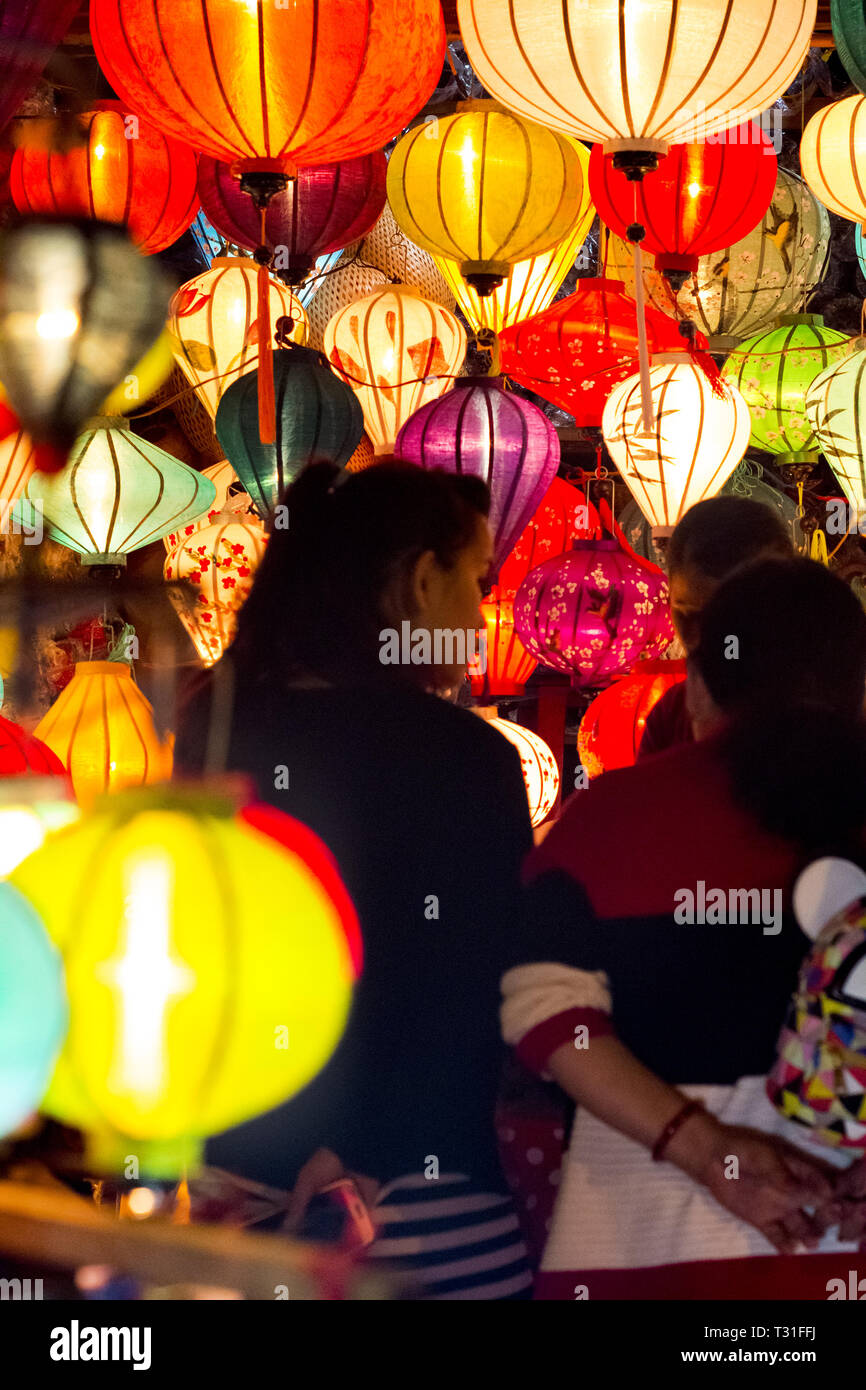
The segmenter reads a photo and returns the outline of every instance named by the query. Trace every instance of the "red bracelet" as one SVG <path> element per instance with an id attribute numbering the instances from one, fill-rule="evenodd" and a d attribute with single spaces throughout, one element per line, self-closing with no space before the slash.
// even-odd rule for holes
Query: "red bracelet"
<path id="1" fill-rule="evenodd" d="M 662 1161 L 670 1141 L 688 1118 L 697 1111 L 703 1108 L 703 1103 L 695 1098 L 685 1103 L 664 1128 L 651 1151 L 652 1161 Z"/>

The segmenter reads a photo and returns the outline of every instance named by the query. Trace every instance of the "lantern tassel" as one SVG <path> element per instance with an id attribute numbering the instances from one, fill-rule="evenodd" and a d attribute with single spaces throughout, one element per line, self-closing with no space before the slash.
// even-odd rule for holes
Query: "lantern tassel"
<path id="1" fill-rule="evenodd" d="M 640 246 L 638 242 L 632 242 L 632 248 L 638 335 L 638 345 L 642 423 L 645 432 L 651 432 L 655 425 L 645 313 L 645 305 Z"/>
<path id="2" fill-rule="evenodd" d="M 694 366 L 702 372 L 709 383 L 713 395 L 721 399 L 727 399 L 729 394 L 725 382 L 717 365 L 710 354 L 696 347 L 697 327 L 692 320 L 682 318 L 678 325 L 680 334 L 685 340 L 690 358 Z"/>
<path id="3" fill-rule="evenodd" d="M 257 286 L 258 387 L 259 435 L 262 444 L 276 444 L 276 412 L 270 306 L 270 283 L 269 264 L 271 257 L 266 241 L 266 224 L 267 208 L 262 208 L 261 213 L 261 244 L 255 253 L 258 265 Z"/>

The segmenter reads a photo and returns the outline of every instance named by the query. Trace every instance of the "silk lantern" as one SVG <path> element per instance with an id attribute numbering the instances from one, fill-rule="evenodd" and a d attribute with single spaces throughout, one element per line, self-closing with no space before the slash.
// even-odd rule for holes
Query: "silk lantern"
<path id="1" fill-rule="evenodd" d="M 170 532 L 162 538 L 166 552 L 175 549 L 178 545 L 209 525 L 222 513 L 241 516 L 252 511 L 252 500 L 244 490 L 234 469 L 226 458 L 202 470 L 202 475 L 213 483 L 215 490 L 215 499 L 209 511 L 194 521 L 188 523 L 177 531 Z"/>
<path id="2" fill-rule="evenodd" d="M 24 432 L 18 431 L 0 441 L 0 534 L 8 534 L 11 522 L 11 515 L 15 504 L 35 472 L 36 464 L 34 444 Z"/>
<path id="3" fill-rule="evenodd" d="M 60 758 L 41 737 L 29 733 L 11 721 L 0 715 L 0 778 L 15 778 L 23 776 L 66 776 L 66 770 Z"/>
<path id="4" fill-rule="evenodd" d="M 866 408 L 866 350 L 859 339 L 858 349 L 840 361 L 835 362 L 813 379 L 806 393 L 805 412 L 814 432 L 818 445 L 826 458 L 847 499 L 859 517 L 866 512 L 866 465 L 864 461 L 866 438 L 863 413 Z"/>
<path id="5" fill-rule="evenodd" d="M 460 378 L 441 399 L 427 404 L 414 413 L 402 427 L 396 441 L 396 456 L 423 467 L 473 475 L 487 483 L 492 498 L 489 519 L 494 541 L 494 570 L 503 563 L 555 477 L 560 458 L 559 439 L 552 424 L 537 406 L 505 390 L 496 377 Z"/>
<path id="6" fill-rule="evenodd" d="M 483 625 L 483 662 L 475 654 L 467 667 L 472 696 L 497 699 L 522 694 L 526 683 L 537 667 L 537 659 L 526 650 L 515 630 L 513 599 L 496 594 L 483 600 L 480 606 Z"/>
<path id="7" fill-rule="evenodd" d="M 192 385 L 198 398 L 214 419 L 223 394 L 234 381 L 257 365 L 260 356 L 259 325 L 257 314 L 257 267 L 253 261 L 238 257 L 218 257 L 212 262 L 211 269 L 183 285 L 171 300 L 169 326 L 175 341 L 175 357 L 178 365 Z M 308 322 L 306 314 L 297 297 L 275 277 L 269 277 L 268 286 L 271 337 L 302 343 L 306 341 Z"/>
<path id="8" fill-rule="evenodd" d="M 501 372 L 570 413 L 578 426 L 599 426 L 605 402 L 613 387 L 638 369 L 638 326 L 636 305 L 618 280 L 590 278 L 579 281 L 575 293 L 554 303 L 546 310 L 505 330 L 500 337 Z M 683 340 L 676 325 L 669 316 L 647 306 L 646 323 L 649 352 L 656 353 L 681 349 Z"/>
<path id="9" fill-rule="evenodd" d="M 80 817 L 80 811 L 74 799 L 71 783 L 62 776 L 25 774 L 0 780 L 0 879 L 6 879 L 21 862 L 44 843 L 48 835 L 72 823 Z"/>
<path id="10" fill-rule="evenodd" d="M 154 725 L 152 708 L 132 678 L 131 668 L 125 662 L 109 661 L 76 662 L 74 676 L 37 726 L 36 733 L 68 768 L 79 804 L 87 810 L 101 793 L 167 780 L 172 772 L 173 742 L 161 740 Z"/>
<path id="11" fill-rule="evenodd" d="M 626 9 L 621 0 L 592 0 L 592 5 L 569 0 L 513 0 L 505 12 L 500 0 L 457 0 L 461 34 L 472 69 L 490 95 L 520 114 L 580 139 L 600 141 L 641 168 L 673 143 L 702 139 L 760 114 L 782 95 L 799 70 L 809 48 L 816 14 L 816 0 L 779 0 L 769 8 L 764 0 L 633 0 Z"/>
<path id="12" fill-rule="evenodd" d="M 650 642 L 658 639 L 659 608 L 667 610 L 668 586 L 661 569 L 627 555 L 615 540 L 578 541 L 570 551 L 544 562 L 526 577 L 516 595 L 514 609 L 516 629 L 526 649 L 544 665 L 571 676 L 576 688 L 603 686 L 614 676 L 630 668 Z"/>
<path id="13" fill-rule="evenodd" d="M 274 352 L 273 365 L 277 428 L 275 445 L 261 444 L 255 426 L 257 417 L 258 371 L 239 378 L 223 395 L 216 416 L 216 434 L 260 516 L 266 519 L 284 491 L 309 462 L 326 460 L 342 467 L 350 460 L 363 434 L 363 418 L 359 402 L 350 387 L 337 377 L 320 354 L 298 346 Z"/>
<path id="14" fill-rule="evenodd" d="M 830 6 L 833 37 L 839 57 L 850 80 L 859 91 L 866 92 L 866 28 L 862 0 L 830 0 Z"/>
<path id="15" fill-rule="evenodd" d="M 36 86 L 55 48 L 63 39 L 80 7 L 80 0 L 7 0 L 0 9 L 0 130 L 14 117 L 32 88 Z"/>
<path id="16" fill-rule="evenodd" d="M 266 240 L 275 250 L 274 268 L 293 284 L 301 281 L 313 270 L 318 257 L 339 250 L 366 235 L 378 219 L 385 204 L 386 159 L 381 150 L 339 163 L 300 168 L 291 184 L 269 202 L 265 223 Z M 203 208 L 214 227 L 229 242 L 252 252 L 261 241 L 261 218 L 253 204 L 241 190 L 230 166 L 203 155 L 199 163 L 198 189 Z"/>
<path id="17" fill-rule="evenodd" d="M 377 455 L 393 453 L 395 441 L 405 420 L 423 405 L 436 400 L 453 385 L 467 349 L 466 333 L 454 315 L 403 285 L 386 285 L 338 311 L 327 325 L 324 337 L 324 353 L 338 375 L 350 385 L 360 401 L 366 429 Z"/>
<path id="18" fill-rule="evenodd" d="M 47 521 L 50 536 L 79 554 L 84 564 L 125 565 L 127 553 L 159 540 L 168 531 L 207 512 L 216 495 L 211 481 L 154 444 L 134 434 L 126 421 L 120 418 L 96 419 L 76 442 L 65 468 L 53 477 L 36 474 L 28 482 L 24 494 L 30 503 L 39 503 Z"/>
<path id="19" fill-rule="evenodd" d="M 866 222 L 866 192 L 860 174 L 866 155 L 866 97 L 858 95 L 849 97 L 820 108 L 807 123 L 800 141 L 800 160 L 803 177 L 817 198 L 832 212 L 857 223 Z"/>
<path id="20" fill-rule="evenodd" d="M 222 514 L 172 550 L 164 562 L 164 576 L 167 582 L 182 581 L 192 588 L 191 603 L 178 591 L 170 590 L 169 597 L 204 666 L 211 666 L 224 654 L 235 635 L 238 613 L 250 591 L 256 569 L 264 553 L 268 537 L 261 523 L 254 515 L 239 517 Z"/>
<path id="21" fill-rule="evenodd" d="M 37 137 L 18 147 L 11 166 L 10 191 L 18 212 L 68 218 L 95 218 L 107 223 L 123 223 L 127 228 L 131 239 L 143 254 L 153 254 L 175 243 L 190 226 L 198 207 L 196 153 L 186 145 L 165 135 L 146 118 L 128 112 L 120 101 L 98 101 L 86 112 L 42 123 Z M 77 140 L 69 149 L 62 146 L 73 133 Z M 74 131 L 66 129 L 71 118 Z"/>
<path id="22" fill-rule="evenodd" d="M 590 193 L 603 223 L 619 236 L 628 240 L 631 224 L 639 224 L 645 229 L 639 245 L 655 255 L 655 267 L 668 274 L 675 286 L 698 268 L 700 256 L 729 246 L 751 231 L 761 220 L 769 206 L 776 183 L 777 163 L 771 142 L 756 123 L 748 123 L 708 142 L 674 145 L 661 160 L 654 176 L 636 186 L 597 143 L 593 148 L 589 164 Z"/>
<path id="23" fill-rule="evenodd" d="M 458 262 L 462 275 L 481 297 L 501 285 L 511 266 L 560 242 L 584 218 L 588 201 L 585 152 L 573 141 L 485 99 L 457 103 L 456 108 L 408 130 L 397 143 L 389 160 L 387 178 L 388 200 L 395 219 L 412 241 L 426 250 Z"/>
<path id="24" fill-rule="evenodd" d="M 493 717 L 486 721 L 507 739 L 518 752 L 529 804 L 531 823 L 534 828 L 542 824 L 553 810 L 559 791 L 561 776 L 556 760 L 548 744 L 534 732 L 508 719 Z"/>
<path id="25" fill-rule="evenodd" d="M 128 1154 L 136 1154 L 143 1177 L 173 1177 L 200 1158 L 202 1139 L 282 1103 L 308 1082 L 326 1062 L 342 1034 L 361 957 L 357 917 L 328 850 L 311 830 L 272 808 L 254 805 L 240 810 L 228 797 L 189 790 L 149 789 L 112 798 L 84 820 L 53 838 L 19 867 L 10 881 L 38 913 L 63 959 L 70 1005 L 69 1032 L 44 1102 L 44 1112 L 87 1132 L 91 1171 L 122 1170 Z"/>
<path id="26" fill-rule="evenodd" d="M 35 910 L 27 900 L 7 883 L 0 885 L 0 1138 L 12 1132 L 37 1108 L 47 1088 L 67 1029 L 67 1008 L 62 961 Z"/>
<path id="27" fill-rule="evenodd" d="M 605 444 L 625 483 L 655 531 L 669 532 L 693 505 L 716 494 L 740 461 L 748 445 L 750 430 L 749 407 L 736 387 L 722 382 L 710 359 L 709 368 L 697 363 L 687 351 L 655 356 L 651 361 L 650 380 L 653 404 L 653 426 L 648 431 L 644 425 L 639 374 L 614 387 L 605 406 L 602 427 Z"/>
<path id="28" fill-rule="evenodd" d="M 748 404 L 751 417 L 751 444 L 772 453 L 779 464 L 814 463 L 818 459 L 819 445 L 805 410 L 806 393 L 814 380 L 829 365 L 838 362 L 850 352 L 852 341 L 847 335 L 825 327 L 821 315 L 792 314 L 781 316 L 775 329 L 749 338 L 731 353 L 723 369 L 723 376 L 737 386 Z"/>
<path id="29" fill-rule="evenodd" d="M 636 762 L 647 719 L 660 698 L 685 679 L 685 661 L 640 660 L 629 674 L 620 677 L 593 699 L 582 718 L 578 734 L 577 747 L 581 764 L 592 780 L 606 771 L 631 766 Z"/>

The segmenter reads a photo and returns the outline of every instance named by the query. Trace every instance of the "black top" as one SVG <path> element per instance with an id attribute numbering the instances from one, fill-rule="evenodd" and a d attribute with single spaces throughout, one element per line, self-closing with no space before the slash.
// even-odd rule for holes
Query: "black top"
<path id="1" fill-rule="evenodd" d="M 436 1155 L 441 1173 L 461 1171 L 480 1183 L 502 1185 L 493 1126 L 493 1111 L 502 1058 L 498 1017 L 500 976 L 513 964 L 552 957 L 529 943 L 520 912 L 519 869 L 532 840 L 519 758 L 510 743 L 474 714 L 412 688 L 250 691 L 240 678 L 227 768 L 252 774 L 262 799 L 309 825 L 331 849 L 359 914 L 366 960 L 346 1032 L 332 1060 L 300 1095 L 274 1111 L 210 1141 L 207 1161 L 282 1187 L 290 1186 L 300 1165 L 321 1145 L 333 1149 L 348 1168 L 384 1181 L 423 1169 L 428 1156 Z M 179 776 L 200 771 L 207 736 L 210 684 L 193 697 L 181 722 L 175 754 Z M 288 790 L 275 788 L 275 768 L 288 769 Z"/>

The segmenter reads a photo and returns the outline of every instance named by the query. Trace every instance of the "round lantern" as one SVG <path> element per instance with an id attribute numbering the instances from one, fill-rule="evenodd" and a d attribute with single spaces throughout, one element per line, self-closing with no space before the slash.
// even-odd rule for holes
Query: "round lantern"
<path id="1" fill-rule="evenodd" d="M 361 404 L 366 429 L 377 454 L 391 454 L 402 424 L 422 405 L 434 401 L 453 386 L 466 352 L 466 333 L 453 314 L 402 285 L 387 285 L 338 311 L 328 323 L 324 337 L 324 348 L 328 361 L 355 392 Z"/>
<path id="2" fill-rule="evenodd" d="M 167 780 L 172 773 L 173 741 L 162 742 L 154 725 L 152 708 L 133 680 L 130 667 L 125 662 L 107 661 L 76 662 L 74 676 L 37 726 L 36 733 L 68 768 L 78 802 L 86 810 L 101 793 Z"/>
<path id="3" fill-rule="evenodd" d="M 666 692 L 685 679 L 685 661 L 640 660 L 630 673 L 617 679 L 591 702 L 583 717 L 578 734 L 577 747 L 581 764 L 591 779 L 606 771 L 631 766 L 636 762 L 647 719 L 655 705 Z"/>
<path id="4" fill-rule="evenodd" d="M 205 514 L 214 501 L 215 489 L 209 479 L 154 444 L 134 434 L 125 419 L 95 419 L 76 443 L 64 470 L 50 477 L 37 473 L 28 481 L 24 495 L 29 502 L 39 504 L 48 524 L 49 536 L 80 554 L 83 564 L 126 564 L 126 554 L 154 542 L 178 525 Z"/>
<path id="5" fill-rule="evenodd" d="M 457 262 L 462 275 L 482 297 L 501 284 L 512 265 L 556 245 L 584 220 L 589 203 L 586 173 L 586 152 L 574 142 L 538 124 L 514 115 L 495 102 L 478 100 L 458 103 L 455 111 L 416 126 L 399 139 L 389 159 L 387 178 L 388 200 L 396 220 L 412 241 L 429 251 Z"/>
<path id="6" fill-rule="evenodd" d="M 26 143 L 15 152 L 10 177 L 10 193 L 18 211 L 67 218 L 96 218 L 106 223 L 123 223 L 142 254 L 152 254 L 171 246 L 190 226 L 198 207 L 196 154 L 178 140 L 167 138 L 145 118 L 129 113 L 118 101 L 99 101 L 89 111 L 54 121 L 39 130 L 39 142 Z M 77 142 L 65 149 L 72 133 Z M 70 119 L 75 123 L 73 133 L 66 127 Z"/>
<path id="7" fill-rule="evenodd" d="M 451 472 L 471 474 L 482 479 L 490 488 L 491 502 L 489 521 L 494 540 L 494 570 L 503 563 L 555 477 L 560 458 L 559 439 L 552 424 L 538 407 L 512 393 L 504 391 L 498 378 L 460 378 L 449 392 L 415 412 L 402 427 L 396 441 L 397 456 L 427 469 L 441 468 Z"/>
<path id="8" fill-rule="evenodd" d="M 594 0 L 586 6 L 554 0 L 513 0 L 505 13 L 500 0 L 457 0 L 461 34 L 472 68 L 487 91 L 515 112 L 581 139 L 605 142 L 607 148 L 636 153 L 663 153 L 674 141 L 699 140 L 760 114 L 782 94 L 798 72 L 809 48 L 815 21 L 816 0 L 779 0 L 770 7 L 762 0 L 681 0 L 660 5 L 656 0 L 633 0 L 626 13 L 620 0 Z"/>
<path id="9" fill-rule="evenodd" d="M 250 591 L 256 569 L 264 553 L 267 541 L 265 529 L 255 516 L 235 516 L 223 514 L 180 543 L 167 557 L 164 566 L 164 576 L 167 581 L 182 581 L 192 588 L 191 603 L 183 592 L 171 590 L 169 596 L 204 665 L 209 667 L 219 660 L 234 638 L 238 613 Z"/>
<path id="10" fill-rule="evenodd" d="M 0 1139 L 15 1129 L 37 1108 L 47 1088 L 67 1029 L 67 1008 L 62 961 L 32 905 L 7 883 L 0 885 Z"/>
<path id="11" fill-rule="evenodd" d="M 216 434 L 260 516 L 267 517 L 287 487 L 310 461 L 326 460 L 343 467 L 352 456 L 363 434 L 363 415 L 353 390 L 334 374 L 320 354 L 301 347 L 291 347 L 273 354 L 274 389 L 276 408 L 276 442 L 271 445 L 260 443 L 256 426 L 258 414 L 258 370 L 239 378 L 222 396 L 216 419 Z"/>
<path id="12" fill-rule="evenodd" d="M 486 721 L 495 728 L 517 749 L 526 788 L 532 827 L 537 827 L 545 821 L 555 805 L 561 781 L 559 768 L 551 750 L 545 741 L 532 731 L 510 720 L 494 717 Z"/>
<path id="13" fill-rule="evenodd" d="M 0 784 L 0 879 L 6 879 L 26 857 L 42 846 L 48 835 L 71 824 L 79 818 L 81 812 L 74 799 L 71 783 L 64 777 L 30 775 L 6 778 Z"/>
<path id="14" fill-rule="evenodd" d="M 572 414 L 578 426 L 599 426 L 605 402 L 614 386 L 638 370 L 638 330 L 636 304 L 627 294 L 621 282 L 611 279 L 588 278 L 579 281 L 575 293 L 554 303 L 546 310 L 505 330 L 500 339 L 502 373 Z M 672 318 L 647 306 L 646 321 L 649 351 L 655 353 L 682 349 L 683 340 Z"/>
<path id="15" fill-rule="evenodd" d="M 273 197 L 268 206 L 265 225 L 266 240 L 275 250 L 274 268 L 290 283 L 300 282 L 313 270 L 317 257 L 339 250 L 367 234 L 380 216 L 385 203 L 386 160 L 381 150 L 340 163 L 301 168 L 287 189 Z M 199 162 L 198 189 L 203 208 L 213 226 L 231 244 L 253 251 L 261 242 L 261 218 L 251 200 L 242 191 L 229 166 L 204 155 Z"/>
<path id="16" fill-rule="evenodd" d="M 749 407 L 751 418 L 751 444 L 775 455 L 778 464 L 808 463 L 817 461 L 819 445 L 805 411 L 805 395 L 815 378 L 827 367 L 849 354 L 852 341 L 847 335 L 824 327 L 822 316 L 805 314 L 781 315 L 776 328 L 748 339 L 731 353 L 723 369 L 723 375 L 740 389 Z"/>
<path id="17" fill-rule="evenodd" d="M 175 340 L 175 357 L 179 366 L 193 386 L 197 397 L 214 419 L 222 396 L 231 384 L 257 365 L 259 354 L 257 311 L 257 267 L 254 261 L 238 257 L 218 257 L 212 262 L 211 269 L 182 286 L 171 300 L 169 326 Z M 269 310 L 272 334 L 280 341 L 306 342 L 308 324 L 305 311 L 296 296 L 276 278 L 269 277 Z"/>
<path id="18" fill-rule="evenodd" d="M 866 349 L 862 345 L 850 355 L 828 367 L 811 382 L 805 398 L 805 411 L 821 450 L 825 456 L 847 499 L 859 517 L 866 511 L 866 462 L 863 457 L 866 446 Z"/>
<path id="19" fill-rule="evenodd" d="M 79 0 L 28 0 L 28 3 L 5 3 L 0 12 L 0 129 L 15 116 L 31 89 L 35 87 L 56 46 L 61 42 L 80 8 Z"/>
<path id="20" fill-rule="evenodd" d="M 221 513 L 242 516 L 252 511 L 252 500 L 244 490 L 234 469 L 227 459 L 223 459 L 202 470 L 202 475 L 211 481 L 214 486 L 216 495 L 210 510 L 200 518 L 163 537 L 163 542 L 166 552 L 170 551 L 213 522 Z"/>
<path id="21" fill-rule="evenodd" d="M 860 174 L 866 155 L 866 96 L 852 96 L 820 108 L 805 126 L 800 145 L 800 158 L 803 177 L 813 192 L 829 210 L 857 223 L 866 222 L 866 194 Z"/>
<path id="22" fill-rule="evenodd" d="M 603 223 L 619 236 L 628 239 L 630 225 L 638 223 L 646 230 L 640 247 L 654 254 L 657 269 L 670 273 L 675 285 L 697 269 L 700 256 L 729 246 L 751 231 L 766 213 L 776 184 L 777 162 L 771 141 L 755 123 L 747 123 L 707 142 L 676 145 L 662 158 L 654 176 L 636 185 L 614 163 L 614 155 L 605 155 L 600 145 L 594 145 L 588 167 L 591 195 Z"/>
<path id="23" fill-rule="evenodd" d="M 39 737 L 28 733 L 10 720 L 0 715 L 0 778 L 12 778 L 24 776 L 66 776 L 66 767 L 50 746 Z"/>
<path id="24" fill-rule="evenodd" d="M 92 0 L 89 25 L 100 66 L 116 92 L 166 131 L 213 158 L 232 164 L 239 175 L 269 173 L 292 175 L 299 166 L 337 162 L 382 148 L 424 105 L 440 76 L 445 52 L 444 28 L 439 0 L 361 0 L 351 5 L 321 5 L 318 0 L 294 0 L 291 5 L 232 0 L 173 0 L 168 8 L 158 0 Z"/>
<path id="25" fill-rule="evenodd" d="M 639 374 L 614 387 L 605 406 L 602 425 L 605 444 L 622 477 L 646 517 L 655 527 L 670 532 L 684 513 L 700 501 L 716 494 L 741 460 L 749 441 L 750 419 L 748 406 L 738 390 L 720 379 L 710 359 L 706 368 L 685 351 L 655 356 L 651 362 L 650 379 L 653 403 L 653 426 L 648 431 L 644 425 Z"/>
<path id="26" fill-rule="evenodd" d="M 516 595 L 514 609 L 517 632 L 528 651 L 544 665 L 571 676 L 573 685 L 580 688 L 606 685 L 612 677 L 630 668 L 658 633 L 658 608 L 668 604 L 668 585 L 661 570 L 628 556 L 614 540 L 578 541 L 571 551 L 542 563 L 526 577 Z"/>
<path id="27" fill-rule="evenodd" d="M 35 909 L 63 958 L 69 1001 L 69 1032 L 43 1105 L 45 1112 L 88 1134 L 91 1166 L 111 1170 L 135 1153 L 143 1176 L 170 1177 L 200 1158 L 201 1140 L 282 1103 L 309 1081 L 326 1062 L 343 1032 L 358 966 L 359 941 L 356 915 L 328 850 L 308 828 L 268 807 L 241 809 L 215 794 L 160 789 L 128 793 L 104 803 L 80 824 L 58 834 L 20 866 L 10 881 Z"/>
<path id="28" fill-rule="evenodd" d="M 847 74 L 853 84 L 862 92 L 866 92 L 866 24 L 861 0 L 830 0 L 830 7 L 833 37 L 837 51 Z"/>

